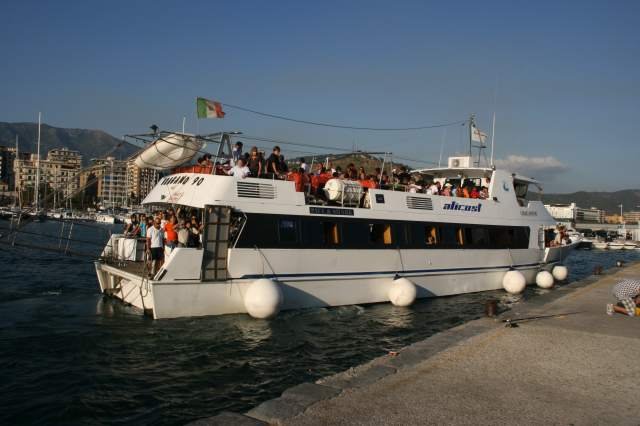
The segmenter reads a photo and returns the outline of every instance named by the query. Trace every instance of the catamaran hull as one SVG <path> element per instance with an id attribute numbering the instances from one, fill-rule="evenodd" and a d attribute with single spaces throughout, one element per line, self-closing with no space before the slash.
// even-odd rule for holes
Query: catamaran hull
<path id="1" fill-rule="evenodd" d="M 254 267 L 253 271 L 242 270 L 237 274 L 240 278 L 216 282 L 201 282 L 195 279 L 151 280 L 127 273 L 121 269 L 96 261 L 96 269 L 102 292 L 111 295 L 152 315 L 155 319 L 180 317 L 246 313 L 244 297 L 249 287 L 255 280 L 265 277 L 278 282 L 283 294 L 282 310 L 389 302 L 389 289 L 394 279 L 400 276 L 408 279 L 416 285 L 417 298 L 425 298 L 502 289 L 502 281 L 506 272 L 512 267 L 523 273 L 528 284 L 534 283 L 537 272 L 543 269 L 551 270 L 556 261 L 544 264 L 540 263 L 541 250 L 527 249 L 523 250 L 498 250 L 490 253 L 472 250 L 460 250 L 453 254 L 451 250 L 429 250 L 430 266 L 422 250 L 382 253 L 351 254 L 350 259 L 373 257 L 373 262 L 359 265 L 364 267 L 347 270 L 339 268 L 335 251 L 321 250 L 328 253 L 303 254 L 283 253 L 276 257 L 268 251 L 259 255 L 253 250 L 243 250 L 235 256 L 243 260 L 243 267 L 250 265 Z M 333 271 L 329 273 L 300 272 L 300 263 L 310 256 L 322 267 L 333 256 L 333 268 L 319 268 L 315 270 Z M 261 256 L 269 258 L 271 266 L 277 271 L 279 266 L 286 264 L 298 265 L 298 271 L 278 274 L 262 269 L 255 271 L 255 265 L 261 265 Z M 474 259 L 474 267 L 458 267 L 462 258 Z M 553 254 L 559 259 L 564 256 Z"/>

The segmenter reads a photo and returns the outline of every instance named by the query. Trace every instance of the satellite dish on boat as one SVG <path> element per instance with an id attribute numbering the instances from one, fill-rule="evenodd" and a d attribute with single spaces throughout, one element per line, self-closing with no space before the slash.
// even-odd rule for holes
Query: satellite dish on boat
<path id="1" fill-rule="evenodd" d="M 204 147 L 204 140 L 193 135 L 180 133 L 160 134 L 154 141 L 135 158 L 135 165 L 141 168 L 149 168 L 157 170 L 164 170 L 179 166 L 191 160 Z"/>

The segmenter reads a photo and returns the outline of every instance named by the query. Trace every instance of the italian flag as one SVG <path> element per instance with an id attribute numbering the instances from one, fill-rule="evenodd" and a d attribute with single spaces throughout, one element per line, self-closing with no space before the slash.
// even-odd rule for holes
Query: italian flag
<path id="1" fill-rule="evenodd" d="M 197 99 L 197 116 L 199 119 L 204 118 L 224 118 L 225 113 L 222 109 L 222 103 L 213 101 L 203 98 L 199 97 Z"/>

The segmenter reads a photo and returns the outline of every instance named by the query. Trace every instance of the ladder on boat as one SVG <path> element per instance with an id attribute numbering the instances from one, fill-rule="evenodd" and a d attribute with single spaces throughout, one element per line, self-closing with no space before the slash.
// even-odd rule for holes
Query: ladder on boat
<path id="1" fill-rule="evenodd" d="M 205 206 L 204 219 L 203 242 L 203 257 L 201 271 L 201 277 L 203 281 L 210 281 L 227 280 L 228 276 L 227 265 L 227 260 L 231 220 L 231 208 L 222 206 Z"/>

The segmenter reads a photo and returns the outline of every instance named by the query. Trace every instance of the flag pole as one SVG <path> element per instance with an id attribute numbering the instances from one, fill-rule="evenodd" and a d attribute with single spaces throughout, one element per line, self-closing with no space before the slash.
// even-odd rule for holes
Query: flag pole
<path id="1" fill-rule="evenodd" d="M 496 114 L 494 110 L 492 121 L 491 142 L 491 157 L 490 166 L 493 167 L 494 165 L 494 148 L 495 132 L 495 128 Z"/>
<path id="2" fill-rule="evenodd" d="M 472 149 L 473 133 L 473 129 L 475 125 L 475 114 L 472 114 L 469 121 L 469 157 L 472 157 Z"/>
<path id="3" fill-rule="evenodd" d="M 182 126 L 182 132 L 184 135 L 185 129 L 186 119 L 186 115 L 183 115 Z"/>

